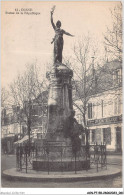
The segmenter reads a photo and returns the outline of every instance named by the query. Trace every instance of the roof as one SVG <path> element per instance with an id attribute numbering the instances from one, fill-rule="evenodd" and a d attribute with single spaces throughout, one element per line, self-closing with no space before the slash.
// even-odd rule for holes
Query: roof
<path id="1" fill-rule="evenodd" d="M 108 62 L 102 67 L 104 67 L 108 69 L 109 67 L 110 70 L 114 70 L 122 68 L 122 62 L 118 61 L 119 60 L 116 60 Z"/>
<path id="2" fill-rule="evenodd" d="M 85 86 L 86 90 L 86 97 L 97 94 L 103 92 L 107 90 L 108 90 L 123 86 L 122 85 L 122 83 L 117 83 L 116 86 L 114 82 L 113 84 L 113 78 L 114 70 L 121 69 L 122 69 L 122 63 L 120 61 L 114 60 L 115 61 L 107 62 L 104 66 L 100 67 L 100 65 L 98 68 L 91 71 L 93 73 L 88 74 L 88 76 L 86 78 L 86 82 Z M 74 93 L 74 100 L 79 99 L 79 97 L 82 98 L 84 97 L 83 88 L 83 81 L 76 81 L 72 83 L 74 84 L 72 85 L 76 85 L 76 93 Z"/>
<path id="3" fill-rule="evenodd" d="M 24 136 L 20 141 L 19 139 L 16 143 L 15 141 L 14 144 L 20 144 L 25 142 L 29 140 L 29 137 L 27 134 L 26 136 Z M 30 137 L 33 137 L 32 134 Z"/>

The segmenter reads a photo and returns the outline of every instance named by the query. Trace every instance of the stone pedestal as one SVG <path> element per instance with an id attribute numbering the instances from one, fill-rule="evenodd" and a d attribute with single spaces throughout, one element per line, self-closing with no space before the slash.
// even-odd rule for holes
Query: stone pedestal
<path id="1" fill-rule="evenodd" d="M 43 146 L 40 152 L 40 158 L 35 160 L 33 160 L 33 169 L 39 171 L 37 170 L 48 171 L 73 171 L 85 169 L 89 169 L 90 165 L 90 161 L 86 157 L 85 151 L 80 151 L 82 150 L 78 148 L 76 152 L 74 146 L 79 145 L 80 144 L 74 142 L 75 140 L 72 141 L 72 139 L 71 135 L 69 136 L 68 132 L 70 132 L 70 128 L 74 130 L 73 125 L 72 126 L 71 124 L 71 120 L 70 122 L 68 126 L 64 125 L 68 120 L 68 119 L 72 120 L 71 119 L 70 114 L 71 116 L 73 112 L 72 97 L 72 87 L 71 80 L 74 72 L 63 64 L 59 63 L 58 64 L 54 64 L 54 65 L 51 71 L 47 73 L 47 78 L 49 79 L 50 83 L 49 87 L 48 106 L 48 125 L 46 138 L 44 142 Z M 65 131 L 68 135 L 65 136 Z M 73 120 L 72 123 L 73 124 Z"/>
<path id="2" fill-rule="evenodd" d="M 63 131 L 64 121 L 69 117 L 71 112 L 73 108 L 72 101 L 72 88 L 71 79 L 73 75 L 73 71 L 66 66 L 66 65 L 59 63 L 54 65 L 51 71 L 47 73 L 47 78 L 49 79 L 50 83 L 49 87 L 48 106 L 48 126 L 47 135 L 46 137 L 47 141 L 65 141 L 65 139 L 63 135 Z"/>

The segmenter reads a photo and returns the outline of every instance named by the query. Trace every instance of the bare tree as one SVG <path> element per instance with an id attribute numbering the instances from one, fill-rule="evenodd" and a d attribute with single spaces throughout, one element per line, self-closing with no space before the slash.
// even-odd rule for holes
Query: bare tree
<path id="1" fill-rule="evenodd" d="M 4 86 L 3 88 L 2 86 L 1 91 L 1 107 L 5 108 L 8 103 L 9 95 L 9 93 Z"/>
<path id="2" fill-rule="evenodd" d="M 74 106 L 82 113 L 83 119 L 83 125 L 85 130 L 86 138 L 86 144 L 88 144 L 88 133 L 86 121 L 87 105 L 88 100 L 92 90 L 96 91 L 95 90 L 95 86 L 94 84 L 95 80 L 94 67 L 94 63 L 96 55 L 97 50 L 91 43 L 91 38 L 89 35 L 81 38 L 75 43 L 73 50 L 74 54 L 74 58 L 72 62 L 71 63 L 69 59 L 67 62 L 67 65 L 69 62 L 69 67 L 71 67 L 72 68 L 75 75 L 76 80 L 73 81 L 73 84 L 74 90 L 76 93 L 76 97 L 82 102 L 82 106 L 79 106 L 74 100 L 73 102 Z"/>
<path id="3" fill-rule="evenodd" d="M 31 117 L 32 115 L 32 106 L 33 100 L 37 98 L 37 99 L 37 103 L 41 103 L 39 99 L 36 97 L 40 94 L 48 87 L 46 86 L 45 85 L 45 81 L 43 81 L 40 77 L 40 72 L 36 65 L 34 64 L 32 64 L 27 66 L 25 71 L 21 74 L 18 74 L 17 78 L 10 84 L 10 91 L 14 101 L 14 105 L 15 105 L 20 108 L 20 112 L 16 112 L 17 116 L 18 122 L 22 121 L 26 123 L 27 128 L 29 137 L 29 145 L 30 143 L 30 135 L 32 122 L 33 122 Z"/>
<path id="4" fill-rule="evenodd" d="M 107 27 L 107 31 L 105 35 L 104 36 L 105 41 L 104 42 L 106 51 L 108 52 L 112 59 L 116 59 L 115 58 L 119 60 L 120 61 L 122 61 L 122 4 L 120 1 L 117 6 L 112 10 L 109 11 L 111 11 L 112 23 L 112 27 Z"/>
<path id="5" fill-rule="evenodd" d="M 74 50 L 74 58 L 70 63 L 70 58 L 66 61 L 73 70 L 75 77 L 74 81 L 73 82 L 73 86 L 75 93 L 75 98 L 74 96 L 73 102 L 74 106 L 79 110 L 82 115 L 83 123 L 85 131 L 86 137 L 86 143 L 88 143 L 88 131 L 86 119 L 87 117 L 89 107 L 88 106 L 89 101 L 92 95 L 103 92 L 107 89 L 110 89 L 113 85 L 113 78 L 114 74 L 112 69 L 111 68 L 108 63 L 101 65 L 100 66 L 96 57 L 98 52 L 98 48 L 94 46 L 96 44 L 91 44 L 92 42 L 90 35 L 86 36 L 78 40 L 74 46 L 73 52 Z M 80 100 L 80 101 L 82 105 L 78 105 L 75 100 Z M 100 101 L 100 105 L 101 103 L 101 99 Z"/>

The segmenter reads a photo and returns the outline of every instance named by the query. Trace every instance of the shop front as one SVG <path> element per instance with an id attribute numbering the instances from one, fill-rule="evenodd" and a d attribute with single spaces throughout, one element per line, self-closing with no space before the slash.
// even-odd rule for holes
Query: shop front
<path id="1" fill-rule="evenodd" d="M 95 143 L 99 144 L 104 143 L 107 145 L 107 150 L 110 151 L 122 152 L 122 115 L 120 116 L 98 119 L 94 120 L 91 120 L 87 121 L 87 125 L 90 131 L 89 138 L 90 145 Z"/>

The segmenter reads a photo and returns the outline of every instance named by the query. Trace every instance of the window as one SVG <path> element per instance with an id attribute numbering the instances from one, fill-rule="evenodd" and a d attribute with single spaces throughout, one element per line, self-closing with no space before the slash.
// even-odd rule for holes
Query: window
<path id="1" fill-rule="evenodd" d="M 109 127 L 107 128 L 103 128 L 103 142 L 109 145 L 111 145 L 111 128 Z"/>
<path id="2" fill-rule="evenodd" d="M 47 115 L 47 106 L 45 104 L 43 107 L 43 115 Z"/>
<path id="3" fill-rule="evenodd" d="M 95 142 L 97 142 L 97 144 L 101 144 L 101 128 L 97 128 L 96 131 L 95 137 L 96 135 L 95 139 Z"/>
<path id="4" fill-rule="evenodd" d="M 90 131 L 91 130 L 87 129 L 88 137 L 88 141 L 90 144 Z"/>
<path id="5" fill-rule="evenodd" d="M 122 105 L 123 107 L 121 97 L 119 95 L 118 104 L 118 114 L 121 114 L 122 112 Z"/>
<path id="6" fill-rule="evenodd" d="M 102 112 L 102 118 L 104 114 L 103 113 L 103 109 L 104 103 L 103 105 L 103 100 L 101 100 Z"/>
<path id="7" fill-rule="evenodd" d="M 121 127 L 116 127 L 116 148 L 118 152 L 121 152 L 122 150 L 122 136 Z"/>
<path id="8" fill-rule="evenodd" d="M 114 101 L 114 114 L 117 114 L 118 112 L 118 104 L 117 97 Z"/>
<path id="9" fill-rule="evenodd" d="M 35 104 L 32 108 L 32 115 L 38 115 L 38 106 L 36 105 Z"/>
<path id="10" fill-rule="evenodd" d="M 3 109 L 2 112 L 2 117 L 4 118 L 6 115 L 6 109 Z"/>
<path id="11" fill-rule="evenodd" d="M 95 141 L 95 137 L 96 131 L 95 129 L 90 131 L 92 132 L 91 135 L 91 140 L 93 144 Z"/>
<path id="12" fill-rule="evenodd" d="M 91 142 L 94 143 L 101 144 L 101 128 L 96 128 L 98 129 L 93 129 L 91 132 Z"/>
<path id="13" fill-rule="evenodd" d="M 37 133 L 37 139 L 41 139 L 42 138 L 42 134 L 41 133 Z"/>
<path id="14" fill-rule="evenodd" d="M 88 119 L 92 119 L 92 103 L 88 103 Z"/>
<path id="15" fill-rule="evenodd" d="M 113 72 L 113 76 L 114 84 L 120 84 L 122 81 L 122 73 L 121 69 L 118 69 Z"/>
<path id="16" fill-rule="evenodd" d="M 114 114 L 116 115 L 121 113 L 122 109 L 121 110 L 122 104 L 120 97 L 117 97 L 114 101 Z"/>

